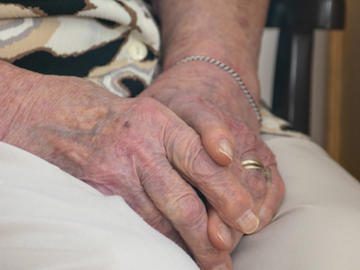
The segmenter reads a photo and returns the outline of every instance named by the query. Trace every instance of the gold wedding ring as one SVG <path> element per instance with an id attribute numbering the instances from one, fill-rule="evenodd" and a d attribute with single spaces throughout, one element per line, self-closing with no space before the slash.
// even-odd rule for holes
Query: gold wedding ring
<path id="1" fill-rule="evenodd" d="M 264 165 L 260 162 L 255 160 L 246 160 L 242 161 L 242 166 L 246 169 L 264 169 Z"/>
<path id="2" fill-rule="evenodd" d="M 249 160 L 251 159 L 242 161 L 242 166 L 246 169 L 257 169 L 261 170 L 261 172 L 263 176 L 269 185 L 272 179 L 271 178 L 271 170 L 270 168 L 266 168 L 261 162 L 254 160 Z"/>

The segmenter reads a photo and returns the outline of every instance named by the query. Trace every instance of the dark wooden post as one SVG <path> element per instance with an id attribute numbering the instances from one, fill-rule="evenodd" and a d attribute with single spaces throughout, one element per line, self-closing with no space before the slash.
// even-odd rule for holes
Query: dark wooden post
<path id="1" fill-rule="evenodd" d="M 267 23 L 267 27 L 280 27 L 280 33 L 274 84 L 273 108 L 273 112 L 277 115 L 289 121 L 294 129 L 306 133 L 309 131 L 310 102 L 311 69 L 313 42 L 313 36 L 315 29 L 343 29 L 344 25 L 345 11 L 345 4 L 344 0 L 272 0 L 270 6 Z"/>

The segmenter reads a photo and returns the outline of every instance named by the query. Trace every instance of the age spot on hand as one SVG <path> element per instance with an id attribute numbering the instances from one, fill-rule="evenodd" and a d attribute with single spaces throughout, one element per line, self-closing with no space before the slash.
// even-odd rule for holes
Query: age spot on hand
<path id="1" fill-rule="evenodd" d="M 129 121 L 125 121 L 124 126 L 126 128 L 130 128 L 131 125 L 130 125 Z"/>

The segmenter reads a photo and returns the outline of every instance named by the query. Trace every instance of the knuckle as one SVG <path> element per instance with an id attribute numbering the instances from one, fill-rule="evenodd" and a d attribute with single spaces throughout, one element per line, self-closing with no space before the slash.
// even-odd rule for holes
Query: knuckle
<path id="1" fill-rule="evenodd" d="M 146 195 L 141 188 L 141 187 L 136 188 L 136 191 L 132 186 L 128 186 L 121 191 L 118 195 L 122 196 L 123 198 L 130 207 L 137 213 L 141 216 L 145 218 L 143 219 L 152 218 L 156 212 L 155 210 L 154 212 L 154 207 L 151 202 L 146 196 Z"/>
<path id="2" fill-rule="evenodd" d="M 232 217 L 234 213 L 239 211 L 244 212 L 249 209 L 251 209 L 254 203 L 250 193 L 244 190 L 240 192 L 232 188 L 225 188 L 219 195 L 215 202 L 209 197 L 209 203 L 215 207 L 218 211 L 218 213 L 222 216 L 223 220 L 232 223 Z"/>
<path id="3" fill-rule="evenodd" d="M 147 152 L 142 152 L 137 154 L 140 165 L 137 170 L 137 173 L 140 179 L 142 185 L 145 189 L 149 188 L 153 189 L 157 188 L 161 189 L 161 185 L 159 181 L 156 181 L 160 178 L 162 178 L 166 175 L 171 175 L 172 169 L 167 162 L 167 160 L 160 156 L 149 155 Z"/>
<path id="4" fill-rule="evenodd" d="M 258 172 L 254 172 L 256 173 L 256 175 L 252 175 L 248 177 L 247 176 L 248 180 L 247 186 L 249 187 L 249 191 L 254 198 L 255 199 L 259 199 L 265 196 L 265 195 L 267 191 L 267 184 L 265 180 L 264 182 L 264 178 L 262 174 Z"/>
<path id="5" fill-rule="evenodd" d="M 254 134 L 246 123 L 242 121 L 237 121 L 233 123 L 234 128 L 234 132 L 238 135 L 240 135 L 244 136 L 244 135 L 248 137 L 250 135 L 254 135 Z"/>
<path id="6" fill-rule="evenodd" d="M 272 166 L 276 166 L 277 165 L 276 158 L 275 154 L 271 151 L 269 147 L 262 141 L 260 141 L 259 144 L 258 151 L 263 163 L 266 167 Z"/>
<path id="7" fill-rule="evenodd" d="M 197 185 L 210 180 L 225 177 L 225 168 L 218 165 L 209 155 L 202 144 L 200 136 L 191 130 L 190 130 L 185 127 L 180 130 L 178 128 L 176 132 L 171 133 L 172 136 L 170 142 L 166 144 L 166 150 L 176 166 L 178 170 L 182 171 L 189 179 L 191 181 Z M 170 132 L 167 133 L 167 138 L 170 138 Z"/>
<path id="8" fill-rule="evenodd" d="M 229 198 L 233 198 L 232 200 L 228 202 L 228 206 L 227 208 L 230 213 L 233 209 L 238 209 L 239 207 L 245 211 L 253 207 L 253 200 L 250 195 L 251 194 L 246 193 L 241 196 L 235 192 L 232 193 L 227 195 L 231 197 Z"/>
<path id="9" fill-rule="evenodd" d="M 237 145 L 241 147 L 237 147 L 237 155 L 241 156 L 246 153 L 254 150 L 257 148 L 259 140 L 258 135 L 253 132 L 245 123 L 241 122 L 237 122 L 234 129 L 233 130 L 234 135 L 237 141 Z"/>
<path id="10" fill-rule="evenodd" d="M 151 212 L 147 212 L 149 213 L 144 213 L 143 217 L 146 222 L 151 226 L 156 229 L 160 228 L 163 221 L 163 220 L 162 216 L 157 213 Z"/>
<path id="11" fill-rule="evenodd" d="M 165 235 L 169 235 L 172 233 L 173 229 L 171 225 L 168 220 L 164 218 L 161 214 L 157 213 L 153 213 L 152 215 L 148 215 L 147 217 L 144 217 L 144 220 L 152 227 L 158 231 Z"/>
<path id="12" fill-rule="evenodd" d="M 182 227 L 194 227 L 201 224 L 205 222 L 206 212 L 205 207 L 201 201 L 196 194 L 189 193 L 191 194 L 186 194 L 180 197 L 173 201 L 172 206 L 172 211 L 174 218 L 173 222 L 174 222 Z"/>
<path id="13" fill-rule="evenodd" d="M 197 179 L 208 178 L 212 178 L 217 175 L 224 171 L 221 167 L 216 164 L 210 157 L 202 145 L 201 140 L 199 135 L 194 134 L 188 141 L 184 147 L 185 154 L 184 155 L 185 159 L 184 160 L 185 170 L 193 177 Z"/>
<path id="14" fill-rule="evenodd" d="M 160 103 L 154 99 L 150 97 L 140 97 L 138 98 L 137 99 L 137 103 L 143 107 L 150 108 L 159 106 Z"/>
<path id="15" fill-rule="evenodd" d="M 198 185 L 201 185 L 205 180 L 207 184 L 210 181 L 218 179 L 224 179 L 228 178 L 227 174 L 225 169 L 217 165 L 210 157 L 204 148 L 200 147 L 196 152 L 192 152 L 189 156 L 188 165 L 188 169 L 193 179 L 196 179 Z M 191 150 L 188 151 L 191 152 Z"/>
<path id="16" fill-rule="evenodd" d="M 140 117 L 144 117 L 147 119 L 152 119 L 156 120 L 161 123 L 163 119 L 164 120 L 167 120 L 167 115 L 165 106 L 158 101 L 152 98 L 148 97 L 138 97 L 140 98 L 136 98 L 135 108 L 133 109 L 137 112 L 136 113 L 140 115 Z"/>

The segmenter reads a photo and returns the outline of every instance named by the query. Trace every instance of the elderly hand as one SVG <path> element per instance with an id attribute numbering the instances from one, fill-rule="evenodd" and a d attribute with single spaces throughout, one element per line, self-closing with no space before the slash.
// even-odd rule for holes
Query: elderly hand
<path id="1" fill-rule="evenodd" d="M 2 118 L 1 140 L 24 149 L 58 166 L 67 172 L 88 183 L 107 195 L 121 195 L 133 209 L 155 228 L 178 243 L 183 239 L 202 269 L 227 269 L 231 268 L 231 261 L 228 252 L 214 248 L 208 236 L 208 217 L 205 206 L 192 187 L 196 187 L 231 227 L 241 231 L 253 229 L 253 222 L 248 221 L 249 213 L 253 208 L 252 195 L 238 180 L 230 169 L 216 164 L 204 149 L 198 134 L 167 108 L 151 98 L 124 99 L 116 97 L 101 87 L 82 79 L 70 77 L 46 76 L 19 69 L 4 63 L 0 68 L 0 87 L 4 94 L 0 99 L 0 103 L 4 111 L 13 113 Z"/>
<path id="2" fill-rule="evenodd" d="M 252 108 L 234 79 L 228 74 L 219 68 L 208 63 L 200 62 L 191 62 L 167 69 L 142 95 L 153 97 L 161 102 L 173 111 L 198 133 L 207 152 L 215 162 L 224 167 L 228 173 L 232 175 L 251 197 L 251 204 L 248 198 L 239 197 L 236 191 L 223 186 L 223 175 L 219 174 L 207 179 L 205 183 L 220 192 L 225 191 L 224 195 L 233 202 L 232 209 L 225 208 L 229 206 L 216 201 L 208 200 L 209 205 L 209 236 L 213 244 L 220 249 L 233 250 L 243 233 L 249 234 L 261 229 L 271 221 L 280 205 L 284 195 L 284 184 L 277 169 L 274 156 L 264 143 L 259 136 L 259 122 Z M 250 209 L 261 219 L 258 228 L 251 214 L 247 215 L 247 225 L 239 229 L 225 213 L 239 209 Z M 241 162 L 248 159 L 260 161 L 266 167 L 270 168 L 272 173 L 272 181 L 268 186 L 260 170 L 244 169 Z M 258 89 L 257 79 L 253 77 L 250 89 Z"/>

